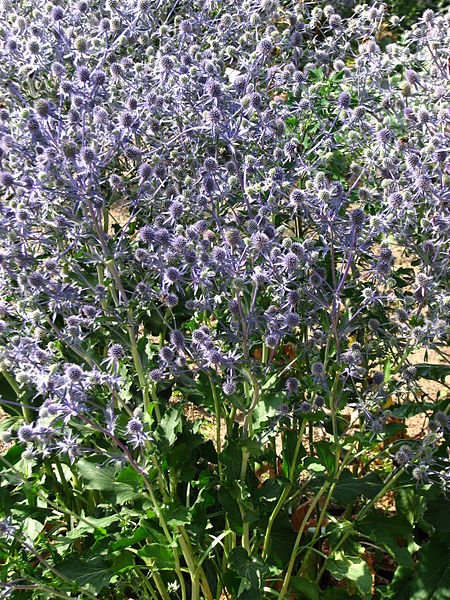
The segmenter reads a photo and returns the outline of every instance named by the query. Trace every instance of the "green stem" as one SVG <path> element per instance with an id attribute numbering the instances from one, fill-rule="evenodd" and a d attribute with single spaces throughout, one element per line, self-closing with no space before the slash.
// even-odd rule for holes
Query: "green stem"
<path id="1" fill-rule="evenodd" d="M 139 381 L 142 390 L 147 389 L 147 395 L 148 393 L 147 384 L 144 372 L 143 370 L 141 358 L 138 349 L 135 335 L 132 309 L 128 307 L 127 314 L 127 330 L 130 341 L 133 360 L 135 366 Z"/>
<path id="2" fill-rule="evenodd" d="M 297 442 L 292 461 L 289 474 L 289 485 L 285 487 L 276 505 L 269 518 L 263 545 L 262 556 L 263 560 L 265 560 L 267 556 L 269 547 L 271 533 L 274 522 L 280 511 L 291 490 L 294 479 L 297 460 L 307 422 L 306 419 L 303 419 L 298 437 Z"/>
<path id="3" fill-rule="evenodd" d="M 248 377 L 253 385 L 253 399 L 247 411 L 244 421 L 242 438 L 247 439 L 249 431 L 251 431 L 251 421 L 253 412 L 259 400 L 259 385 L 256 379 L 252 373 L 247 372 Z M 243 523 L 243 529 L 242 546 L 250 553 L 249 526 L 244 520 L 244 514 L 243 507 L 240 507 Z M 249 455 L 247 450 L 243 447 L 242 452 L 242 462 L 241 466 L 240 479 L 242 483 L 245 483 Z M 246 388 L 248 391 L 248 384 Z"/>
<path id="4" fill-rule="evenodd" d="M 328 364 L 329 357 L 329 353 L 331 342 L 332 337 L 330 333 L 328 333 L 326 345 L 325 349 L 324 362 L 324 367 L 325 371 L 326 371 Z"/>
<path id="5" fill-rule="evenodd" d="M 147 577 L 143 574 L 141 569 L 136 565 L 135 564 L 134 569 L 139 576 L 142 581 L 144 585 L 147 589 L 150 595 L 153 600 L 158 600 L 158 599 L 155 592 L 151 586 L 149 581 Z"/>
<path id="6" fill-rule="evenodd" d="M 154 406 L 155 411 L 158 423 L 160 423 L 161 419 L 161 415 L 159 407 L 159 404 L 156 392 L 156 384 L 152 382 L 151 389 L 151 395 Z"/>
<path id="7" fill-rule="evenodd" d="M 288 484 L 288 486 L 284 488 L 276 505 L 270 516 L 268 521 L 267 530 L 264 538 L 262 554 L 262 558 L 264 561 L 267 557 L 271 533 L 274 522 L 282 507 L 285 501 L 288 496 L 292 486 Z"/>
<path id="8" fill-rule="evenodd" d="M 292 554 L 279 596 L 277 600 L 281 600 L 285 597 L 289 587 L 289 583 L 291 578 L 297 556 L 298 548 L 305 528 L 316 505 L 323 494 L 331 483 L 326 480 L 312 501 L 308 510 L 306 513 L 297 535 L 292 552 Z"/>
<path id="9" fill-rule="evenodd" d="M 74 519 L 77 523 L 81 522 L 91 527 L 93 525 L 88 520 L 80 515 L 75 513 L 64 505 L 64 506 L 59 505 L 48 497 L 48 494 L 44 494 L 41 490 L 37 489 L 36 492 L 36 496 L 40 497 L 44 502 L 50 506 L 56 511 L 66 515 L 70 528 L 70 519 Z M 0 461 L 4 463 L 22 482 L 25 486 L 27 482 L 22 473 L 3 456 L 0 456 Z M 45 472 L 59 485 L 51 468 L 49 460 L 45 459 L 43 464 Z"/>
<path id="10" fill-rule="evenodd" d="M 6 370 L 0 371 L 9 385 L 13 390 L 19 400 L 21 393 L 20 388 L 13 376 L 8 373 Z M 29 423 L 33 421 L 32 413 L 29 407 L 24 405 L 25 404 L 20 403 L 22 414 L 25 420 L 25 421 Z"/>
<path id="11" fill-rule="evenodd" d="M 104 275 L 104 269 L 103 265 L 98 265 L 97 268 L 97 276 L 99 284 L 103 287 L 107 287 L 105 286 Z M 105 311 L 108 307 L 108 299 L 106 296 L 102 301 L 102 307 Z"/>
<path id="12" fill-rule="evenodd" d="M 268 360 L 269 350 L 268 346 L 264 343 L 263 342 L 262 349 L 262 362 L 265 366 L 266 365 Z"/>
<path id="13" fill-rule="evenodd" d="M 227 435 L 230 436 L 232 435 L 234 419 L 235 419 L 236 410 L 236 406 L 232 406 L 228 416 L 227 419 Z"/>
<path id="14" fill-rule="evenodd" d="M 179 539 L 180 545 L 183 551 L 191 578 L 192 586 L 192 598 L 196 598 L 199 599 L 199 590 L 200 582 L 201 581 L 204 594 L 207 600 L 213 600 L 213 596 L 208 582 L 202 566 L 196 566 L 194 558 L 194 552 L 184 526 L 179 526 L 179 530 L 181 534 Z M 194 592 L 198 595 L 194 596 Z"/>
<path id="15" fill-rule="evenodd" d="M 151 574 L 155 582 L 155 584 L 163 600 L 170 600 L 170 596 L 159 573 L 155 571 Z"/>
<path id="16" fill-rule="evenodd" d="M 310 555 L 314 549 L 313 548 L 314 545 L 321 532 L 321 526 L 333 494 L 335 488 L 345 467 L 350 463 L 353 458 L 352 453 L 353 448 L 351 446 L 343 460 L 341 465 L 335 475 L 334 480 L 329 490 L 323 506 L 320 513 L 315 529 L 313 536 L 308 546 L 310 546 L 306 552 L 303 562 L 303 564 L 307 564 Z"/>
<path id="17" fill-rule="evenodd" d="M 317 585 L 319 583 L 323 574 L 326 569 L 327 560 L 334 556 L 344 544 L 347 539 L 354 531 L 354 524 L 359 520 L 364 517 L 367 513 L 378 500 L 383 497 L 392 485 L 402 474 L 402 470 L 391 473 L 386 480 L 382 489 L 373 499 L 369 501 L 355 518 L 353 523 L 343 535 L 336 546 L 324 562 L 317 576 L 316 581 Z"/>
<path id="18" fill-rule="evenodd" d="M 53 458 L 61 481 L 62 487 L 64 491 L 70 493 L 70 504 L 74 503 L 73 504 L 73 509 L 74 507 L 79 514 L 81 511 L 78 501 L 73 492 L 73 488 L 68 482 L 65 476 L 62 465 L 58 457 Z"/>
<path id="19" fill-rule="evenodd" d="M 160 523 L 167 540 L 170 546 L 172 543 L 172 537 L 168 529 L 163 515 L 159 508 L 157 501 L 152 488 L 147 478 L 143 475 L 143 479 L 153 505 L 155 513 Z M 181 585 L 184 586 L 184 581 L 181 569 L 177 550 L 174 547 L 175 570 Z M 183 546 L 180 543 L 184 556 L 188 562 L 188 557 L 184 552 Z"/>
<path id="20" fill-rule="evenodd" d="M 209 380 L 214 402 L 214 406 L 216 419 L 216 442 L 218 462 L 218 466 L 219 480 L 222 481 L 222 476 L 221 451 L 221 421 L 219 405 L 216 389 L 212 379 L 211 375 L 209 375 Z"/>
<path id="21" fill-rule="evenodd" d="M 409 341 L 406 345 L 399 362 L 395 367 L 391 369 L 391 374 L 393 375 L 397 373 L 401 368 L 404 362 L 410 353 L 412 349 L 409 345 Z"/>
<path id="22" fill-rule="evenodd" d="M 315 456 L 314 455 L 314 442 L 313 427 L 313 423 L 312 420 L 309 424 L 308 432 L 308 436 L 309 452 L 311 457 Z"/>
<path id="23" fill-rule="evenodd" d="M 163 326 L 159 336 L 159 350 L 161 350 L 164 344 L 165 339 L 167 330 L 167 320 L 170 315 L 170 309 L 167 309 L 164 316 Z"/>

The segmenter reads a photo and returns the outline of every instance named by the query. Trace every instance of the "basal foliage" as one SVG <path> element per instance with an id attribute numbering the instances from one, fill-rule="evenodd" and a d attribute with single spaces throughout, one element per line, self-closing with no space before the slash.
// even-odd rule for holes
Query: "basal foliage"
<path id="1" fill-rule="evenodd" d="M 383 5 L 357 5 L 348 18 L 315 2 L 151 0 L 3 1 L 0 10 L 0 405 L 8 416 L 0 422 L 7 446 L 0 460 L 0 598 L 151 598 L 210 599 L 307 598 L 444 599 L 448 591 L 448 399 L 442 391 L 430 396 L 425 380 L 445 381 L 449 366 L 427 362 L 428 350 L 445 358 L 448 339 L 449 185 L 449 15 L 427 10 L 396 43 L 389 43 L 390 16 Z M 426 416 L 422 435 L 408 438 L 403 419 L 419 414 Z M 206 424 L 185 417 L 187 401 L 201 408 Z M 412 352 L 425 348 L 425 362 L 416 364 Z"/>

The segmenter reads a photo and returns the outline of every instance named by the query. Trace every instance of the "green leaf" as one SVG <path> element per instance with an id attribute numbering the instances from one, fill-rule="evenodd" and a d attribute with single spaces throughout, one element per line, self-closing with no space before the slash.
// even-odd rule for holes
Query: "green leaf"
<path id="1" fill-rule="evenodd" d="M 332 82 L 338 82 L 342 80 L 344 76 L 344 71 L 342 70 L 338 70 L 340 71 L 335 71 L 330 75 L 329 80 Z"/>
<path id="2" fill-rule="evenodd" d="M 241 470 L 242 462 L 242 449 L 239 444 L 238 440 L 233 439 L 227 444 L 222 452 L 222 465 L 226 468 L 227 474 L 227 480 L 232 481 L 239 479 Z"/>
<path id="3" fill-rule="evenodd" d="M 283 439 L 283 472 L 286 477 L 289 477 L 292 464 L 294 457 L 295 450 L 298 440 L 298 432 L 294 430 L 286 430 Z M 307 453 L 301 444 L 297 457 L 296 463 L 294 466 L 294 473 L 301 460 Z"/>
<path id="4" fill-rule="evenodd" d="M 201 372 L 195 379 L 191 374 L 182 377 L 180 382 L 177 385 L 177 389 L 183 393 L 188 399 L 190 401 L 197 406 L 205 407 L 210 413 L 214 413 L 214 403 L 209 378 L 205 373 Z"/>
<path id="5" fill-rule="evenodd" d="M 259 598 L 259 591 L 263 588 L 265 580 L 264 576 L 269 569 L 260 556 L 256 555 L 249 556 L 246 550 L 242 546 L 232 550 L 228 559 L 228 564 L 229 568 L 238 573 L 241 578 L 238 594 L 236 598 Z M 243 592 L 247 592 L 248 590 L 252 591 L 253 596 L 243 594 Z"/>
<path id="6" fill-rule="evenodd" d="M 180 411 L 173 407 L 170 407 L 165 413 L 155 432 L 155 438 L 162 450 L 166 449 L 174 444 L 178 434 L 182 429 L 181 416 Z"/>
<path id="7" fill-rule="evenodd" d="M 449 517 L 450 511 L 450 500 L 442 494 L 432 500 L 427 500 L 427 511 L 425 512 L 424 519 L 435 527 L 437 531 L 446 533 L 450 532 L 450 521 Z"/>
<path id="8" fill-rule="evenodd" d="M 306 600 L 320 600 L 321 596 L 319 595 L 321 591 L 318 585 L 302 577 L 296 576 L 292 576 L 290 582 L 290 587 L 295 591 L 301 593 L 301 598 L 304 598 Z"/>
<path id="9" fill-rule="evenodd" d="M 106 517 L 100 518 L 88 517 L 84 517 L 82 521 L 78 524 L 76 528 L 69 532 L 66 536 L 71 539 L 75 539 L 80 537 L 86 533 L 93 533 L 97 529 L 101 531 L 104 535 L 106 532 L 106 528 L 111 524 L 120 520 L 119 515 L 111 515 Z"/>
<path id="10" fill-rule="evenodd" d="M 252 440 L 248 438 L 239 441 L 239 446 L 247 451 L 248 455 L 256 459 L 262 456 L 264 452 L 264 445 L 256 440 Z"/>
<path id="11" fill-rule="evenodd" d="M 253 413 L 253 427 L 255 432 L 259 430 L 267 421 L 276 415 L 279 407 L 285 401 L 285 395 L 281 392 L 269 392 L 262 395 Z"/>
<path id="12" fill-rule="evenodd" d="M 314 443 L 314 448 L 317 454 L 319 461 L 326 469 L 329 474 L 333 473 L 335 469 L 335 464 L 336 458 L 330 443 L 324 440 Z"/>
<path id="13" fill-rule="evenodd" d="M 342 473 L 342 474 L 334 490 L 333 495 L 336 501 L 343 505 L 355 500 L 359 496 L 364 496 L 371 499 L 375 497 L 377 493 L 381 490 L 383 485 L 381 480 L 377 474 L 371 473 L 362 478 L 355 478 L 347 468 Z"/>
<path id="14" fill-rule="evenodd" d="M 314 457 L 309 457 L 305 459 L 304 464 L 305 468 L 310 471 L 317 473 L 322 473 L 326 471 L 326 467 L 324 465 L 317 461 L 318 460 Z"/>
<path id="15" fill-rule="evenodd" d="M 118 550 L 124 548 L 130 547 L 147 538 L 149 534 L 146 528 L 139 526 L 135 531 L 125 537 L 123 537 L 127 532 L 121 534 L 120 539 L 119 539 L 111 545 L 111 550 Z"/>
<path id="16" fill-rule="evenodd" d="M 384 378 L 386 383 L 390 382 L 392 378 L 391 373 L 392 363 L 392 359 L 389 355 L 389 357 L 387 357 L 385 362 L 384 365 Z"/>
<path id="17" fill-rule="evenodd" d="M 9 448 L 4 457 L 10 464 L 14 466 L 21 458 L 22 453 L 25 449 L 25 447 L 21 445 L 16 444 Z M 3 460 L 0 463 L 0 467 L 5 470 L 9 468 Z"/>
<path id="18" fill-rule="evenodd" d="M 77 463 L 77 468 L 84 481 L 84 485 L 86 489 L 92 489 L 109 493 L 114 497 L 115 501 L 120 504 L 143 496 L 138 490 L 136 485 L 131 485 L 113 480 L 116 474 L 114 468 L 89 461 L 85 459 L 80 459 Z"/>
<path id="19" fill-rule="evenodd" d="M 15 416 L 13 417 L 6 417 L 3 414 L 0 420 L 0 432 L 4 432 L 8 431 L 17 423 L 18 419 L 19 418 Z M 2 405 L 1 402 L 1 397 L 0 400 L 0 406 Z"/>
<path id="20" fill-rule="evenodd" d="M 388 516 L 375 513 L 370 513 L 359 522 L 357 527 L 360 532 L 366 535 L 376 544 L 384 548 L 395 560 L 398 565 L 404 567 L 413 569 L 414 565 L 412 557 L 406 546 L 407 542 L 412 538 L 412 529 L 406 518 L 401 515 Z M 401 547 L 399 544 L 399 540 L 403 542 Z"/>
<path id="21" fill-rule="evenodd" d="M 116 478 L 117 482 L 125 483 L 129 485 L 133 485 L 140 482 L 141 476 L 133 467 L 129 466 L 124 466 L 126 467 L 122 468 Z"/>
<path id="22" fill-rule="evenodd" d="M 359 557 L 355 557 L 339 555 L 339 558 L 333 559 L 329 559 L 327 562 L 327 568 L 334 578 L 338 580 L 347 579 L 352 581 L 365 598 L 370 598 L 372 589 L 372 576 L 368 565 L 366 561 Z"/>
<path id="23" fill-rule="evenodd" d="M 436 535 L 428 542 L 423 546 L 418 556 L 418 562 L 414 576 L 411 585 L 411 591 L 410 600 L 448 600 L 450 597 L 450 566 L 449 562 L 450 548 L 449 538 L 448 535 L 445 542 Z"/>
<path id="24" fill-rule="evenodd" d="M 385 600 L 410 600 L 411 597 L 410 592 L 411 580 L 413 575 L 413 571 L 414 570 L 399 566 L 394 573 L 392 581 L 386 588 L 382 597 Z"/>
<path id="25" fill-rule="evenodd" d="M 440 381 L 445 382 L 446 378 L 450 375 L 450 366 L 445 364 L 434 364 L 424 363 L 422 364 L 415 364 L 416 372 L 418 378 L 423 378 L 436 381 Z"/>
<path id="26" fill-rule="evenodd" d="M 396 491 L 395 500 L 397 512 L 405 517 L 411 525 L 416 523 L 422 515 L 425 509 L 425 502 L 423 498 L 420 498 L 416 492 L 415 488 L 409 487 L 411 488 L 401 488 Z"/>
<path id="27" fill-rule="evenodd" d="M 293 531 L 292 526 L 286 514 L 280 513 L 275 520 L 272 529 L 270 540 L 269 551 L 270 563 L 274 564 L 280 568 L 284 568 L 288 563 L 291 558 L 296 536 L 296 532 Z"/>
<path id="28" fill-rule="evenodd" d="M 116 573 L 121 572 L 125 572 L 129 571 L 133 569 L 135 565 L 135 556 L 131 551 L 127 550 L 122 550 L 114 559 L 112 566 L 112 570 Z"/>
<path id="29" fill-rule="evenodd" d="M 17 407 L 12 404 L 8 402 L 2 402 L 2 399 L 12 402 L 18 401 L 16 394 L 6 379 L 2 372 L 0 374 L 0 404 L 3 412 L 13 416 L 18 416 L 18 411 Z M 14 381 L 14 376 L 10 378 Z"/>
<path id="30" fill-rule="evenodd" d="M 163 545 L 156 543 L 147 544 L 147 545 L 138 551 L 138 555 L 142 558 L 152 559 L 151 561 L 155 566 L 157 570 L 173 570 L 175 567 L 174 555 L 172 549 L 167 545 Z"/>
<path id="31" fill-rule="evenodd" d="M 196 459 L 187 443 L 178 443 L 165 453 L 165 457 L 169 466 L 170 467 L 177 472 L 177 478 L 181 481 L 190 481 L 195 475 L 195 470 L 193 467 Z"/>
<path id="32" fill-rule="evenodd" d="M 318 66 L 318 68 L 311 69 L 309 72 L 309 79 L 313 82 L 322 81 L 324 78 L 324 73 L 322 68 Z"/>
<path id="33" fill-rule="evenodd" d="M 43 529 L 43 524 L 39 521 L 30 517 L 29 517 L 24 520 L 23 530 L 29 540 L 34 541 L 38 537 L 40 533 Z"/>
<path id="34" fill-rule="evenodd" d="M 283 488 L 283 483 L 280 479 L 270 478 L 264 481 L 261 487 L 254 491 L 254 496 L 257 501 L 261 501 L 265 503 L 275 503 L 279 498 L 282 492 Z M 274 507 L 268 507 L 270 510 Z"/>
<path id="35" fill-rule="evenodd" d="M 164 509 L 167 524 L 173 527 L 186 524 L 190 522 L 191 518 L 191 514 L 189 510 L 184 506 L 180 504 L 177 500 L 174 500 L 166 507 Z"/>
<path id="36" fill-rule="evenodd" d="M 109 583 L 114 573 L 102 557 L 95 557 L 91 559 L 83 559 L 75 557 L 56 565 L 56 569 L 64 575 L 77 583 L 79 587 L 90 591 L 98 595 Z"/>
<path id="37" fill-rule="evenodd" d="M 295 116 L 290 117 L 285 120 L 285 125 L 287 133 L 292 134 L 290 135 L 297 133 L 298 131 L 299 121 L 300 123 L 298 116 L 294 115 Z"/>

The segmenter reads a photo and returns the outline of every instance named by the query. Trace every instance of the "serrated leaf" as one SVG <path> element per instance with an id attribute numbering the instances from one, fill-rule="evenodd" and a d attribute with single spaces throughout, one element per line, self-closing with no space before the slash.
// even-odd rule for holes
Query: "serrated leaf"
<path id="1" fill-rule="evenodd" d="M 86 489 L 92 489 L 105 492 L 112 494 L 118 504 L 139 498 L 142 494 L 138 491 L 137 486 L 115 481 L 114 478 L 116 474 L 113 468 L 91 462 L 85 459 L 80 459 L 77 463 L 77 468 L 83 480 Z"/>
<path id="2" fill-rule="evenodd" d="M 23 530 L 26 535 L 27 539 L 33 541 L 38 537 L 44 526 L 41 522 L 31 517 L 27 517 L 24 522 Z"/>
<path id="3" fill-rule="evenodd" d="M 174 444 L 178 434 L 181 430 L 181 416 L 179 411 L 175 408 L 171 407 L 165 413 L 155 433 L 155 439 L 163 449 L 166 449 Z"/>
<path id="4" fill-rule="evenodd" d="M 371 512 L 358 523 L 358 530 L 369 537 L 373 542 L 382 547 L 391 555 L 399 566 L 409 568 L 413 568 L 414 564 L 412 557 L 406 546 L 407 541 L 412 538 L 412 530 L 410 525 L 405 518 L 399 515 L 388 516 Z M 401 547 L 399 541 L 402 543 Z"/>
<path id="5" fill-rule="evenodd" d="M 319 462 L 317 460 L 315 457 L 309 457 L 304 461 L 304 465 L 307 470 L 317 473 L 322 473 L 326 471 L 326 467 Z"/>
<path id="6" fill-rule="evenodd" d="M 424 499 L 419 497 L 414 488 L 401 488 L 396 491 L 395 502 L 397 512 L 405 517 L 411 525 L 417 522 L 425 510 L 425 503 Z"/>
<path id="7" fill-rule="evenodd" d="M 362 478 L 355 478 L 347 468 L 342 473 L 333 493 L 335 500 L 343 505 L 354 500 L 359 496 L 363 496 L 372 499 L 381 490 L 383 485 L 381 480 L 377 474 L 371 473 Z"/>
<path id="8" fill-rule="evenodd" d="M 159 570 L 173 570 L 175 567 L 175 562 L 172 549 L 167 545 L 163 545 L 156 543 L 148 544 L 138 551 L 138 555 L 142 558 L 151 559 L 158 571 Z"/>
<path id="9" fill-rule="evenodd" d="M 448 536 L 446 542 L 442 540 L 436 535 L 428 542 L 423 546 L 418 556 L 418 562 L 413 579 L 411 583 L 411 593 L 410 600 L 448 600 L 450 597 L 450 565 L 449 561 L 450 547 Z"/>
<path id="10" fill-rule="evenodd" d="M 169 525 L 173 527 L 186 524 L 190 522 L 191 518 L 191 514 L 189 510 L 184 506 L 179 504 L 177 501 L 173 501 L 171 504 L 164 508 L 164 512 L 166 516 L 166 520 Z"/>
<path id="11" fill-rule="evenodd" d="M 365 598 L 370 598 L 372 589 L 372 576 L 368 565 L 366 561 L 359 557 L 353 557 L 341 555 L 339 558 L 333 559 L 329 559 L 326 564 L 327 568 L 334 578 L 338 580 L 347 579 L 352 581 Z"/>
<path id="12" fill-rule="evenodd" d="M 71 539 L 75 539 L 80 537 L 86 533 L 93 533 L 97 529 L 106 532 L 106 528 L 111 524 L 120 520 L 119 515 L 111 515 L 106 517 L 100 518 L 88 517 L 84 517 L 82 521 L 78 524 L 76 528 L 69 532 L 66 536 Z"/>
<path id="13" fill-rule="evenodd" d="M 146 528 L 139 526 L 134 532 L 130 533 L 126 532 L 122 533 L 120 539 L 119 539 L 111 545 L 111 550 L 118 550 L 124 548 L 130 547 L 147 538 L 149 534 Z"/>
<path id="14" fill-rule="evenodd" d="M 425 520 L 435 527 L 436 530 L 441 532 L 448 533 L 450 532 L 450 521 L 449 517 L 450 511 L 450 501 L 442 493 L 438 497 L 427 501 L 427 509 L 424 515 Z"/>
<path id="15" fill-rule="evenodd" d="M 253 428 L 255 432 L 257 431 L 273 417 L 277 414 L 277 410 L 285 400 L 285 395 L 281 392 L 276 392 L 272 393 L 268 393 L 263 395 L 259 401 L 253 413 Z"/>
<path id="16" fill-rule="evenodd" d="M 122 573 L 127 572 L 133 569 L 135 565 L 135 559 L 134 554 L 130 551 L 126 550 L 122 550 L 114 559 L 112 566 L 112 569 L 115 573 L 122 572 Z"/>
<path id="17" fill-rule="evenodd" d="M 254 555 L 249 556 L 246 550 L 242 546 L 232 550 L 228 559 L 228 564 L 229 568 L 238 573 L 241 578 L 241 581 L 237 597 L 241 599 L 245 597 L 251 598 L 242 594 L 245 591 L 251 590 L 254 599 L 259 597 L 259 591 L 262 589 L 265 579 L 264 575 L 269 571 L 267 566 L 260 556 Z"/>
<path id="18" fill-rule="evenodd" d="M 435 364 L 424 363 L 420 364 L 413 364 L 416 369 L 416 374 L 418 378 L 422 378 L 437 381 L 445 382 L 446 378 L 450 375 L 450 366 L 445 364 Z"/>
<path id="19" fill-rule="evenodd" d="M 71 580 L 77 583 L 79 587 L 90 591 L 98 595 L 104 588 L 108 586 L 114 573 L 104 559 L 100 557 L 95 557 L 91 559 L 83 559 L 74 557 L 56 565 L 56 569 Z"/>

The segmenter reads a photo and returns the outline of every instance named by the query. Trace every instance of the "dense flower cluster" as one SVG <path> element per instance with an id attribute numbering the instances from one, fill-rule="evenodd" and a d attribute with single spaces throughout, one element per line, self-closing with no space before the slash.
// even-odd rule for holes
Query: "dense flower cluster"
<path id="1" fill-rule="evenodd" d="M 393 444 L 392 459 L 420 483 L 434 481 L 448 488 L 450 469 L 441 451 L 449 424 L 441 398 L 422 397 L 420 375 L 409 359 L 415 347 L 442 351 L 448 340 L 449 194 L 449 16 L 427 11 L 399 43 L 385 42 L 390 20 L 384 5 L 358 5 L 347 19 L 329 4 L 264 1 L 156 2 L 147 0 L 55 2 L 3 0 L 0 12 L 0 72 L 2 83 L 0 118 L 0 367 L 18 393 L 16 402 L 5 398 L 5 406 L 23 408 L 24 418 L 8 429 L 8 439 L 24 444 L 27 462 L 36 465 L 57 454 L 73 467 L 81 457 L 97 455 L 108 464 L 127 461 L 144 474 L 151 470 L 155 431 L 167 407 L 167 390 L 178 398 L 208 381 L 225 417 L 243 413 L 243 435 L 267 442 L 286 421 L 306 415 L 317 428 L 347 405 L 356 410 L 365 440 L 384 439 L 391 416 L 404 416 L 420 405 L 430 419 L 425 439 Z M 264 393 L 275 399 L 263 418 L 252 420 Z M 2 527 L 10 538 L 14 529 L 6 519 Z"/>

